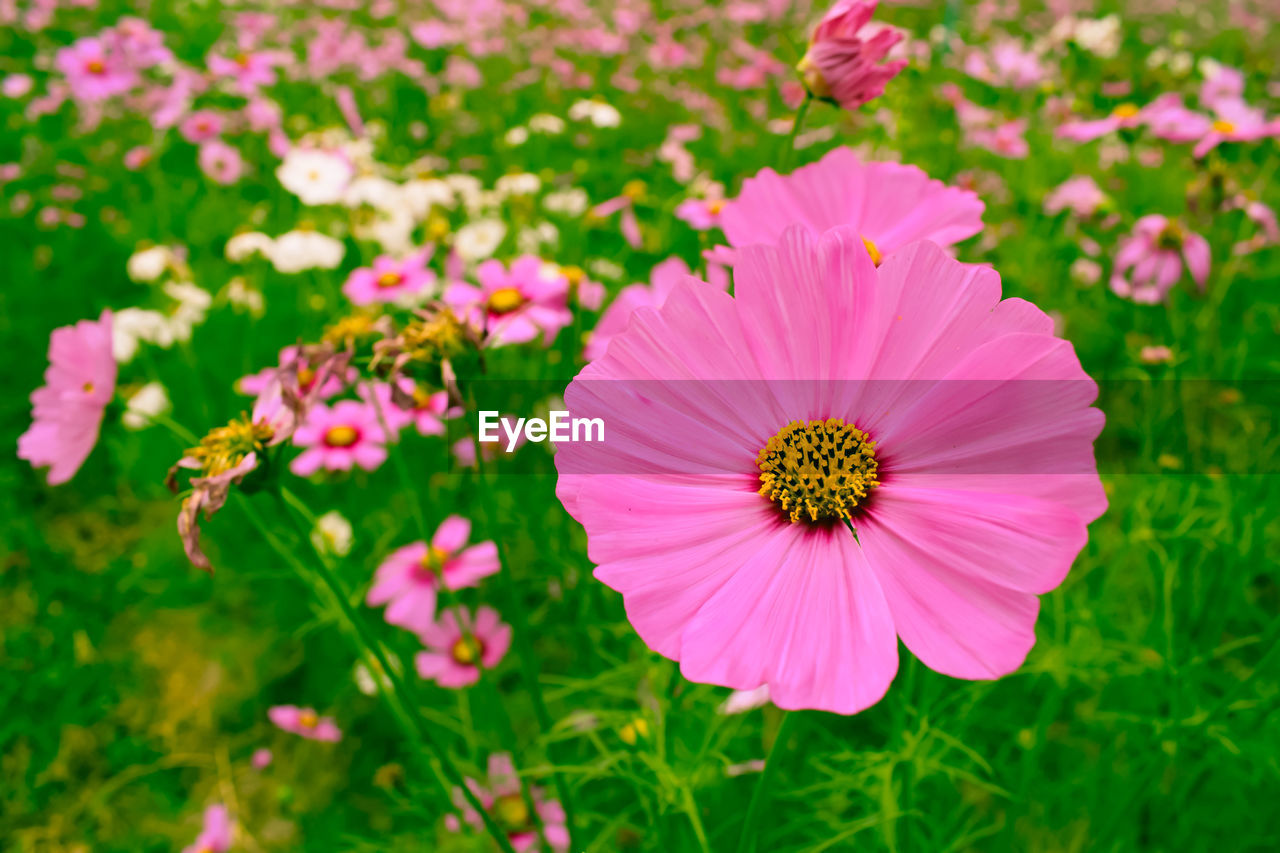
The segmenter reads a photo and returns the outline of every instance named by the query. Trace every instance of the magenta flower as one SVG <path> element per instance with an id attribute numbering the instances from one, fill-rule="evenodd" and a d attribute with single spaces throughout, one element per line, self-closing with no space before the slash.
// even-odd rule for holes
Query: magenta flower
<path id="1" fill-rule="evenodd" d="M 1022 299 L 1002 300 L 995 271 L 954 261 L 925 241 L 889 254 L 877 269 L 855 228 L 834 229 L 818 238 L 796 225 L 774 246 L 750 246 L 739 252 L 734 295 L 680 282 L 661 308 L 638 310 L 629 327 L 569 385 L 565 401 L 573 417 L 603 417 L 613 430 L 604 442 L 563 444 L 556 455 L 559 498 L 586 530 L 597 578 L 622 594 L 629 620 L 650 648 L 679 662 L 686 679 L 744 690 L 767 684 L 775 705 L 854 713 L 879 701 L 896 673 L 898 637 L 927 666 L 952 677 L 986 680 L 1015 671 L 1034 643 L 1039 596 L 1061 583 L 1106 502 L 1092 453 L 1104 416 L 1089 405 L 1097 393 L 1069 343 L 1054 336 L 1052 319 Z"/>
<path id="2" fill-rule="evenodd" d="M 321 404 L 314 406 L 293 435 L 294 444 L 307 449 L 290 463 L 290 470 L 300 476 L 309 476 L 320 470 L 351 470 L 354 465 L 366 470 L 374 470 L 386 460 L 386 437 L 372 406 L 362 402 L 343 400 L 330 407 Z"/>
<path id="3" fill-rule="evenodd" d="M 254 751 L 251 757 L 251 765 L 258 770 L 263 770 L 270 766 L 273 760 L 273 754 L 270 749 L 264 748 L 259 748 Z"/>
<path id="4" fill-rule="evenodd" d="M 202 172 L 215 182 L 225 185 L 234 183 L 242 177 L 246 168 L 244 159 L 237 148 L 219 139 L 215 139 L 201 144 L 198 154 L 198 161 Z"/>
<path id="5" fill-rule="evenodd" d="M 634 284 L 622 289 L 600 318 L 584 350 L 584 360 L 591 361 L 603 355 L 612 339 L 626 328 L 635 310 L 642 307 L 660 307 L 677 283 L 689 277 L 691 272 L 687 264 L 679 257 L 671 257 L 656 265 L 651 272 L 649 285 Z"/>
<path id="6" fill-rule="evenodd" d="M 1053 189 L 1045 198 L 1043 207 L 1046 214 L 1055 215 L 1064 210 L 1069 210 L 1081 217 L 1089 217 L 1107 201 L 1107 196 L 1098 186 L 1091 176 L 1084 175 L 1074 176 Z"/>
<path id="7" fill-rule="evenodd" d="M 451 590 L 477 586 L 480 580 L 498 572 L 500 568 L 495 542 L 487 541 L 466 547 L 471 530 L 471 521 L 453 514 L 442 522 L 432 537 L 430 544 L 420 541 L 402 547 L 388 556 L 378 568 L 365 602 L 370 606 L 388 605 L 385 614 L 387 623 L 420 633 L 432 625 L 435 615 L 438 588 L 441 583 Z"/>
<path id="8" fill-rule="evenodd" d="M 481 803 L 485 810 L 505 832 L 512 847 L 519 853 L 536 850 L 539 843 L 538 822 L 542 823 L 542 831 L 549 845 L 556 851 L 568 850 L 570 839 L 564 810 L 558 801 L 547 799 L 539 788 L 531 788 L 529 793 L 537 813 L 536 821 L 521 791 L 521 785 L 509 754 L 490 754 L 488 766 L 488 789 L 484 788 L 472 779 L 466 779 L 466 785 Z M 453 800 L 467 824 L 477 830 L 483 829 L 482 819 L 468 803 L 461 789 L 455 789 Z M 446 827 L 457 833 L 461 828 L 461 822 L 454 814 L 446 817 Z"/>
<path id="9" fill-rule="evenodd" d="M 466 607 L 460 607 L 444 612 L 438 620 L 419 631 L 419 636 L 427 649 L 415 655 L 415 667 L 423 679 L 434 680 L 442 687 L 454 689 L 475 683 L 480 678 L 480 664 L 486 669 L 494 668 L 505 656 L 511 644 L 512 628 L 501 622 L 497 611 L 487 606 L 477 608 L 474 623 Z"/>
<path id="10" fill-rule="evenodd" d="M 219 804 L 208 806 L 204 813 L 202 830 L 193 843 L 184 849 L 182 853 L 225 853 L 230 850 L 233 842 L 234 826 L 226 806 Z"/>
<path id="11" fill-rule="evenodd" d="M 1011 159 L 1024 159 L 1029 153 L 1029 146 L 1024 136 L 1027 125 L 1027 119 L 1018 119 L 999 123 L 991 127 L 966 127 L 965 135 L 969 142 L 1000 156 Z"/>
<path id="12" fill-rule="evenodd" d="M 236 88 L 241 95 L 249 96 L 255 94 L 260 87 L 273 85 L 277 78 L 275 67 L 280 61 L 274 53 L 265 52 L 241 52 L 230 58 L 214 53 L 210 53 L 207 60 L 210 73 L 216 77 L 228 78 L 233 81 Z"/>
<path id="13" fill-rule="evenodd" d="M 512 262 L 509 269 L 493 258 L 482 263 L 475 270 L 479 287 L 457 281 L 446 288 L 443 299 L 458 315 L 485 332 L 487 345 L 519 344 L 534 340 L 540 333 L 548 347 L 560 330 L 573 321 L 568 305 L 569 281 L 561 272 L 550 270 L 537 256 L 525 255 Z"/>
<path id="14" fill-rule="evenodd" d="M 1136 221 L 1132 234 L 1123 240 L 1115 257 L 1110 286 L 1116 294 L 1142 304 L 1153 304 L 1163 301 L 1182 274 L 1184 261 L 1194 281 L 1203 290 L 1211 268 L 1210 245 L 1202 236 L 1186 230 L 1179 222 L 1160 215 L 1147 215 Z"/>
<path id="15" fill-rule="evenodd" d="M 1219 101 L 1215 107 L 1216 118 L 1206 127 L 1193 150 L 1193 157 L 1200 158 L 1223 142 L 1252 142 L 1268 137 L 1280 136 L 1280 118 L 1268 119 L 1264 111 L 1248 105 L 1242 101 Z"/>
<path id="16" fill-rule="evenodd" d="M 58 51 L 55 58 L 55 66 L 65 77 L 74 98 L 83 101 L 99 101 L 129 91 L 137 83 L 138 75 L 132 67 L 125 63 L 120 53 L 112 47 L 110 41 L 97 37 L 85 37 Z"/>
<path id="17" fill-rule="evenodd" d="M 1174 94 L 1159 97 L 1146 107 L 1142 108 L 1129 103 L 1119 105 L 1105 118 L 1090 120 L 1073 120 L 1064 123 L 1057 128 L 1056 135 L 1077 142 L 1088 142 L 1122 129 L 1130 129 L 1140 127 L 1155 113 L 1176 106 L 1181 106 L 1180 97 Z"/>
<path id="18" fill-rule="evenodd" d="M 886 84 L 906 67 L 907 61 L 902 59 L 882 62 L 891 50 L 903 37 L 902 33 L 891 28 L 882 28 L 869 37 L 858 33 L 871 20 L 877 5 L 876 0 L 837 0 L 815 28 L 807 51 L 797 66 L 810 93 L 817 97 L 833 100 L 845 109 L 853 110 L 883 94 Z"/>
<path id="19" fill-rule="evenodd" d="M 319 377 L 323 376 L 317 395 L 318 399 L 328 399 L 342 392 L 347 386 L 355 381 L 358 375 L 354 368 L 344 368 L 340 370 L 321 369 L 327 366 L 319 361 L 308 360 L 304 354 L 302 361 L 297 366 L 296 380 L 301 394 L 310 396 L 314 390 L 313 386 Z M 291 345 L 283 348 L 279 354 L 277 367 L 265 368 L 257 373 L 242 377 L 236 385 L 241 393 L 255 396 L 265 391 L 281 370 L 293 365 L 300 353 L 298 346 Z"/>
<path id="20" fill-rule="evenodd" d="M 422 436 L 440 436 L 447 432 L 444 420 L 461 417 L 462 410 L 449 404 L 448 394 L 445 390 L 431 393 L 407 377 L 401 377 L 396 380 L 399 392 L 394 394 L 389 383 L 383 382 L 373 383 L 373 397 L 366 385 L 361 385 L 357 392 L 360 398 L 366 401 L 376 400 L 382 417 L 389 429 L 397 435 L 404 427 L 413 424 Z"/>
<path id="21" fill-rule="evenodd" d="M 425 298 L 435 286 L 436 274 L 425 266 L 433 253 L 428 250 L 415 253 L 403 259 L 397 259 L 386 255 L 380 256 L 374 260 L 372 267 L 362 267 L 354 269 L 341 289 L 354 305 L 365 305 L 376 303 L 396 302 L 407 297 Z"/>
<path id="22" fill-rule="evenodd" d="M 97 321 L 83 320 L 74 325 L 56 329 L 51 333 L 48 351 L 49 365 L 44 374 L 44 385 L 32 392 L 33 423 L 19 438 L 17 456 L 37 467 L 49 466 L 48 481 L 53 486 L 68 481 L 78 470 L 96 445 L 105 407 L 113 398 L 118 369 L 112 352 L 112 314 L 104 310 Z"/>
<path id="23" fill-rule="evenodd" d="M 675 208 L 674 215 L 685 222 L 696 230 L 708 230 L 720 225 L 720 217 L 725 205 L 724 199 L 711 199 L 689 198 Z"/>
<path id="24" fill-rule="evenodd" d="M 308 739 L 335 743 L 341 739 L 342 734 L 332 718 L 319 716 L 313 708 L 302 708 L 291 705 L 271 707 L 267 713 L 271 722 L 281 729 Z"/>
<path id="25" fill-rule="evenodd" d="M 225 121 L 219 113 L 209 110 L 196 110 L 179 124 L 179 132 L 188 142 L 199 143 L 215 139 L 223 132 Z"/>
<path id="26" fill-rule="evenodd" d="M 981 232 L 984 204 L 973 191 L 944 185 L 913 166 L 888 162 L 864 162 L 848 147 L 837 147 L 818 160 L 783 177 L 768 167 L 744 181 L 739 195 L 726 203 L 720 222 L 730 246 L 739 247 L 754 243 L 776 243 L 789 224 L 802 223 L 815 235 L 844 224 L 856 228 L 877 256 L 888 254 L 909 243 L 924 239 L 948 246 Z"/>

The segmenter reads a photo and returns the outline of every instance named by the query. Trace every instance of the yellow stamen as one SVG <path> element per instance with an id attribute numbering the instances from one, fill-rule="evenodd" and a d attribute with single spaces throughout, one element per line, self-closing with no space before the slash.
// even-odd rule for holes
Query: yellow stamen
<path id="1" fill-rule="evenodd" d="M 490 294 L 487 304 L 489 312 L 500 315 L 509 313 L 518 309 L 527 301 L 524 296 L 516 287 L 503 287 Z"/>
<path id="2" fill-rule="evenodd" d="M 874 452 L 875 444 L 866 433 L 838 418 L 824 420 L 792 421 L 769 440 L 758 454 L 757 462 L 760 472 L 760 494 L 768 498 L 794 522 L 804 520 L 812 524 L 852 518 L 852 513 L 868 496 L 869 490 L 878 485 L 878 463 Z"/>
<path id="3" fill-rule="evenodd" d="M 1112 117 L 1123 119 L 1134 118 L 1140 111 L 1139 107 L 1131 103 L 1124 103 L 1115 107 L 1112 112 Z"/>
<path id="4" fill-rule="evenodd" d="M 308 729 L 313 729 L 317 727 L 319 722 L 318 715 L 312 710 L 307 709 L 300 712 L 298 718 L 299 725 Z"/>
<path id="5" fill-rule="evenodd" d="M 426 233 L 429 240 L 436 241 L 441 240 L 450 233 L 450 225 L 448 219 L 440 215 L 436 214 L 431 216 L 426 225 Z"/>
<path id="6" fill-rule="evenodd" d="M 87 394 L 93 393 L 95 387 L 92 382 L 85 382 L 82 387 L 83 392 Z"/>
<path id="7" fill-rule="evenodd" d="M 240 419 L 234 419 L 225 426 L 215 428 L 202 438 L 199 445 L 186 451 L 187 455 L 200 462 L 202 474 L 207 477 L 219 474 L 238 466 L 249 453 L 262 452 L 275 431 L 269 424 L 251 422 L 248 415 L 242 415 Z"/>
<path id="8" fill-rule="evenodd" d="M 510 794 L 498 798 L 494 805 L 494 815 L 499 823 L 510 831 L 514 831 L 524 829 L 529 825 L 531 816 L 528 806 L 520 794 Z"/>
<path id="9" fill-rule="evenodd" d="M 800 73 L 804 86 L 814 97 L 827 98 L 831 97 L 831 88 L 807 52 L 796 65 L 796 70 Z"/>
<path id="10" fill-rule="evenodd" d="M 381 274 L 376 280 L 376 286 L 380 288 L 392 288 L 401 285 L 404 279 L 400 273 L 389 271 Z"/>
<path id="11" fill-rule="evenodd" d="M 474 665 L 480 658 L 483 653 L 483 648 L 479 640 L 474 638 L 469 640 L 465 637 L 457 640 L 451 650 L 451 657 L 456 663 L 466 666 Z"/>
<path id="12" fill-rule="evenodd" d="M 105 72 L 105 65 L 101 60 L 90 60 L 86 65 L 86 69 L 89 73 L 97 75 Z"/>
<path id="13" fill-rule="evenodd" d="M 641 200 L 645 195 L 647 190 L 646 184 L 640 180 L 636 179 L 627 182 L 623 187 L 621 194 L 633 201 Z"/>
<path id="14" fill-rule="evenodd" d="M 568 281 L 571 286 L 576 286 L 582 282 L 586 277 L 586 273 L 582 268 L 574 265 L 560 267 L 560 272 Z"/>
<path id="15" fill-rule="evenodd" d="M 1221 119 L 1217 119 L 1212 124 L 1212 129 L 1216 132 L 1222 134 L 1230 134 L 1235 132 L 1236 128 L 1232 122 Z"/>
<path id="16" fill-rule="evenodd" d="M 713 199 L 706 202 L 707 212 L 714 216 L 720 214 L 724 208 L 726 202 L 722 199 Z"/>
<path id="17" fill-rule="evenodd" d="M 349 447 L 355 444 L 359 438 L 359 433 L 353 427 L 343 425 L 330 428 L 325 434 L 323 441 L 327 446 L 334 447 Z"/>
<path id="18" fill-rule="evenodd" d="M 862 240 L 874 264 L 878 267 L 881 263 L 883 259 L 883 255 L 874 242 L 863 235 Z"/>

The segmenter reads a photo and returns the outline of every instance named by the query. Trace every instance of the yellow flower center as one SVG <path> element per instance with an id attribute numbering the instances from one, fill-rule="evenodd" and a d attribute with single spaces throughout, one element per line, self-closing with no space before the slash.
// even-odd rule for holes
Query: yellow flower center
<path id="1" fill-rule="evenodd" d="M 240 52 L 235 58 L 235 62 L 242 67 L 246 67 L 249 65 L 250 59 L 249 55 Z"/>
<path id="2" fill-rule="evenodd" d="M 619 735 L 620 739 L 630 746 L 634 746 L 639 740 L 647 738 L 649 734 L 649 726 L 647 722 L 644 718 L 638 718 L 633 721 L 624 725 L 619 731 Z"/>
<path id="3" fill-rule="evenodd" d="M 531 815 L 528 806 L 520 794 L 513 793 L 498 798 L 494 805 L 494 816 L 501 825 L 511 831 L 519 830 L 529 826 Z"/>
<path id="4" fill-rule="evenodd" d="M 318 715 L 312 710 L 304 710 L 299 713 L 298 722 L 300 726 L 309 729 L 317 728 L 319 721 Z"/>
<path id="5" fill-rule="evenodd" d="M 449 234 L 450 230 L 449 222 L 445 217 L 438 215 L 432 215 L 428 221 L 426 227 L 426 231 L 428 238 L 434 241 L 441 240 Z"/>
<path id="6" fill-rule="evenodd" d="M 725 201 L 722 199 L 713 199 L 706 202 L 706 210 L 713 216 L 721 213 L 725 205 Z"/>
<path id="7" fill-rule="evenodd" d="M 645 196 L 647 188 L 643 181 L 637 179 L 629 181 L 623 186 L 621 194 L 626 197 L 634 201 L 640 200 Z"/>
<path id="8" fill-rule="evenodd" d="M 483 644 L 476 638 L 469 639 L 464 636 L 455 642 L 451 650 L 451 656 L 456 663 L 466 666 L 474 665 L 481 657 L 483 653 Z"/>
<path id="9" fill-rule="evenodd" d="M 874 242 L 865 236 L 862 236 L 862 241 L 868 252 L 873 263 L 878 267 L 881 263 L 883 259 L 883 255 Z"/>
<path id="10" fill-rule="evenodd" d="M 811 58 L 809 52 L 796 64 L 796 70 L 800 73 L 804 86 L 814 97 L 823 98 L 828 98 L 832 95 L 829 85 Z"/>
<path id="11" fill-rule="evenodd" d="M 203 476 L 211 476 L 222 473 L 239 465 L 249 453 L 262 451 L 275 432 L 266 422 L 251 423 L 248 415 L 242 415 L 240 419 L 234 419 L 224 426 L 215 428 L 202 438 L 198 446 L 188 449 L 185 453 L 200 462 Z"/>
<path id="12" fill-rule="evenodd" d="M 1178 250 L 1183 246 L 1184 240 L 1184 231 L 1179 223 L 1171 221 L 1158 234 L 1155 241 L 1158 248 L 1166 250 Z"/>
<path id="13" fill-rule="evenodd" d="M 768 498 L 794 522 L 802 520 L 819 523 L 852 518 L 852 513 L 868 496 L 869 490 L 878 485 L 878 463 L 874 452 L 875 444 L 866 433 L 838 418 L 824 420 L 792 421 L 769 440 L 758 454 L 757 463 L 760 473 L 760 494 Z"/>
<path id="14" fill-rule="evenodd" d="M 560 272 L 568 281 L 571 286 L 576 286 L 582 282 L 586 276 L 585 271 L 580 267 L 573 265 L 560 267 Z"/>
<path id="15" fill-rule="evenodd" d="M 1236 129 L 1234 124 L 1232 122 L 1221 119 L 1213 121 L 1212 128 L 1213 130 L 1221 134 L 1229 134 L 1234 133 Z"/>
<path id="16" fill-rule="evenodd" d="M 524 296 L 516 287 L 505 287 L 494 291 L 489 295 L 487 304 L 490 313 L 501 315 L 509 313 L 518 309 L 527 301 Z"/>
<path id="17" fill-rule="evenodd" d="M 1112 116 L 1116 118 L 1125 119 L 1135 117 L 1140 111 L 1139 107 L 1131 103 L 1125 103 L 1117 106 L 1112 112 Z"/>
<path id="18" fill-rule="evenodd" d="M 89 61 L 86 65 L 86 70 L 92 74 L 101 74 L 105 72 L 105 66 L 103 62 L 97 59 Z"/>
<path id="19" fill-rule="evenodd" d="M 329 429 L 324 436 L 324 443 L 331 447 L 349 447 L 355 444 L 359 438 L 359 433 L 352 426 L 341 425 Z"/>
<path id="20" fill-rule="evenodd" d="M 400 273 L 389 271 L 381 274 L 376 280 L 376 286 L 380 288 L 391 288 L 399 286 L 403 282 L 404 278 Z"/>
<path id="21" fill-rule="evenodd" d="M 85 382 L 82 387 L 83 393 L 89 394 L 93 393 L 95 387 L 92 382 Z"/>

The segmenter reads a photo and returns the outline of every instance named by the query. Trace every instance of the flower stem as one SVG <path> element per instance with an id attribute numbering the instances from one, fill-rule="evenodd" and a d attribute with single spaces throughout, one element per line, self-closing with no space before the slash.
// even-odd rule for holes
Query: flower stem
<path id="1" fill-rule="evenodd" d="M 804 99 L 798 108 L 794 119 L 792 128 L 786 139 L 783 150 L 779 159 L 779 170 L 785 170 L 788 166 L 795 147 L 795 142 L 813 98 L 812 94 L 806 92 Z"/>
<path id="2" fill-rule="evenodd" d="M 785 712 L 766 759 L 765 765 L 756 783 L 748 808 L 738 846 L 738 853 L 753 853 L 756 847 L 757 837 L 756 828 L 767 800 L 770 780 L 776 773 L 779 754 L 792 733 L 800 718 L 798 713 Z"/>
<path id="3" fill-rule="evenodd" d="M 249 500 L 241 496 L 241 505 L 250 521 L 271 547 L 302 579 L 335 604 L 341 621 L 360 654 L 380 671 L 390 685 L 388 690 L 376 671 L 373 679 L 401 728 L 410 739 L 431 753 L 438 764 L 428 763 L 448 798 L 450 786 L 461 791 L 470 806 L 481 818 L 486 829 L 505 853 L 515 853 L 506 834 L 493 820 L 470 788 L 446 751 L 432 736 L 420 717 L 409 709 L 413 700 L 407 683 L 390 663 L 383 649 L 355 609 L 337 577 L 325 560 L 321 560 L 313 572 L 275 536 Z M 302 502 L 287 489 L 282 487 L 281 496 L 295 507 Z"/>

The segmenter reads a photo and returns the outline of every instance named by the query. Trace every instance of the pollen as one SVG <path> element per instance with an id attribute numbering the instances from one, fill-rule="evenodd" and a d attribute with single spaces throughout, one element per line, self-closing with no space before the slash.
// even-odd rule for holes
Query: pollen
<path id="1" fill-rule="evenodd" d="M 1236 128 L 1232 122 L 1221 119 L 1217 119 L 1212 124 L 1212 130 L 1221 134 L 1230 134 L 1235 132 Z"/>
<path id="2" fill-rule="evenodd" d="M 726 202 L 722 199 L 713 199 L 706 202 L 706 208 L 709 214 L 713 216 L 719 215 L 723 210 Z"/>
<path id="3" fill-rule="evenodd" d="M 1121 119 L 1126 119 L 1136 117 L 1140 111 L 1139 107 L 1131 103 L 1125 103 L 1117 106 L 1112 112 L 1113 117 Z"/>
<path id="4" fill-rule="evenodd" d="M 359 439 L 359 433 L 355 428 L 345 425 L 340 425 L 328 429 L 323 438 L 324 444 L 330 447 L 334 447 L 343 448 L 353 446 Z"/>
<path id="5" fill-rule="evenodd" d="M 488 309 L 491 313 L 499 315 L 513 312 L 522 306 L 526 300 L 523 294 L 516 287 L 505 287 L 494 291 L 489 296 L 487 301 Z"/>
<path id="6" fill-rule="evenodd" d="M 456 663 L 466 666 L 472 666 L 480 659 L 483 653 L 483 647 L 478 639 L 468 639 L 464 637 L 457 640 L 453 645 L 450 653 L 452 658 Z"/>
<path id="7" fill-rule="evenodd" d="M 313 729 L 317 727 L 319 722 L 318 716 L 314 711 L 308 710 L 304 710 L 299 713 L 298 720 L 299 725 L 308 729 Z"/>
<path id="8" fill-rule="evenodd" d="M 376 280 L 377 287 L 382 288 L 393 288 L 402 284 L 403 280 L 403 276 L 399 273 L 392 271 L 381 273 Z"/>
<path id="9" fill-rule="evenodd" d="M 760 473 L 760 494 L 768 498 L 793 522 L 803 521 L 816 524 L 851 518 L 854 512 L 866 502 L 871 489 L 879 485 L 875 444 L 865 432 L 839 418 L 830 418 L 825 420 L 792 421 L 769 440 L 758 454 L 757 463 Z"/>
<path id="10" fill-rule="evenodd" d="M 875 242 L 862 235 L 861 239 L 868 252 L 873 263 L 878 267 L 881 263 L 883 259 L 883 254 L 878 248 Z"/>

